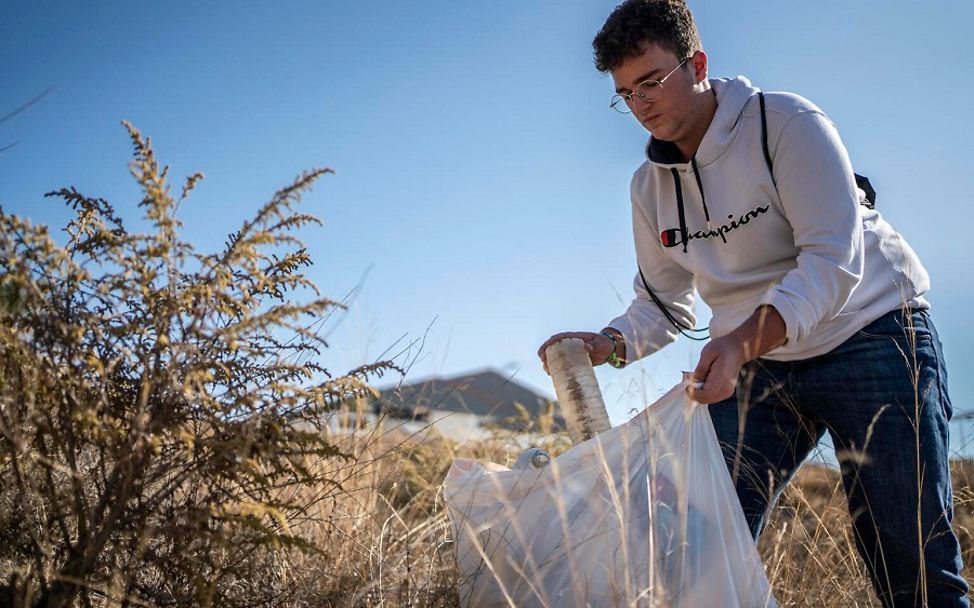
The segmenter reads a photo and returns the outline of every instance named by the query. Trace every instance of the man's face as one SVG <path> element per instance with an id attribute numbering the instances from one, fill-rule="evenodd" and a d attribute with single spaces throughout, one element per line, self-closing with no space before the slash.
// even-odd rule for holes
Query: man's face
<path id="1" fill-rule="evenodd" d="M 657 138 L 668 141 L 678 142 L 692 130 L 691 120 L 694 104 L 694 86 L 698 81 L 695 77 L 695 59 L 691 59 L 682 67 L 671 73 L 685 58 L 676 56 L 673 52 L 648 42 L 642 54 L 627 59 L 611 72 L 617 94 L 626 94 L 646 89 L 639 86 L 649 80 L 659 81 L 666 78 L 662 85 L 654 87 L 645 95 L 652 101 L 645 101 L 637 95 L 633 95 L 630 107 L 634 117 Z"/>

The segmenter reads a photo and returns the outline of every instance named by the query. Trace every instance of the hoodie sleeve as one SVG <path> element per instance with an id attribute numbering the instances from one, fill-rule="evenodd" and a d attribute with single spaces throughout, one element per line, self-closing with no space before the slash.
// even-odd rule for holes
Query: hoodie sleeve
<path id="1" fill-rule="evenodd" d="M 862 277 L 864 260 L 862 224 L 859 207 L 859 194 L 846 150 L 830 120 L 822 112 L 809 110 L 795 115 L 782 127 L 777 141 L 772 147 L 774 174 L 783 212 L 792 227 L 795 245 L 798 249 L 797 265 L 764 295 L 761 303 L 773 305 L 785 320 L 788 343 L 799 341 L 808 336 L 820 322 L 834 318 L 843 308 Z"/>
<path id="2" fill-rule="evenodd" d="M 670 323 L 652 300 L 644 287 L 638 270 L 642 270 L 648 284 L 658 297 L 669 309 L 673 317 L 688 327 L 693 327 L 696 321 L 693 306 L 694 281 L 691 273 L 669 260 L 664 254 L 659 240 L 658 231 L 647 216 L 644 205 L 640 203 L 638 192 L 639 173 L 637 172 L 631 187 L 633 228 L 638 268 L 634 281 L 635 296 L 625 313 L 609 322 L 608 326 L 619 331 L 625 340 L 627 359 L 631 362 L 652 354 L 675 340 L 679 335 L 677 329 Z"/>

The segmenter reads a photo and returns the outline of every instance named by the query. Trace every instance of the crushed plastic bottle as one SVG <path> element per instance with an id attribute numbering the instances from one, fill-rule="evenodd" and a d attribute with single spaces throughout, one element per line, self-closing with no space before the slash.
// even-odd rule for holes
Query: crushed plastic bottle
<path id="1" fill-rule="evenodd" d="M 550 462 L 551 458 L 548 452 L 541 448 L 535 447 L 531 447 L 520 454 L 512 467 L 512 470 L 535 469 L 539 469 L 544 467 Z"/>
<path id="2" fill-rule="evenodd" d="M 546 358 L 560 408 L 573 444 L 579 444 L 611 428 L 603 398 L 584 341 L 576 338 L 560 340 L 546 349 Z"/>

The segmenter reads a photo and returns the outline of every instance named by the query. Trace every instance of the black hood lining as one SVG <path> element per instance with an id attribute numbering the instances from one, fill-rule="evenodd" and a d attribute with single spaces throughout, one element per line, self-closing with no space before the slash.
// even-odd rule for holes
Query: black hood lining
<path id="1" fill-rule="evenodd" d="M 674 142 L 651 138 L 647 145 L 646 153 L 648 158 L 653 162 L 666 165 L 677 164 L 685 164 L 682 153 Z"/>

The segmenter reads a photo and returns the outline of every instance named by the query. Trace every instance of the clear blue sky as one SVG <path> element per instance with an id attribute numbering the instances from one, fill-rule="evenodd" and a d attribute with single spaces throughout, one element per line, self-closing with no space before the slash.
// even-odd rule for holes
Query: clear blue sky
<path id="1" fill-rule="evenodd" d="M 629 176 L 641 162 L 646 133 L 633 120 L 608 110 L 612 81 L 592 68 L 590 41 L 616 2 L 533 0 L 336 3 L 314 2 L 41 2 L 5 2 L 0 13 L 0 116 L 53 85 L 51 95 L 0 126 L 0 161 L 0 206 L 38 221 L 63 226 L 69 211 L 42 193 L 68 184 L 113 202 L 134 220 L 139 196 L 126 169 L 132 151 L 120 121 L 126 118 L 153 138 L 159 157 L 171 166 L 177 184 L 195 170 L 207 174 L 182 214 L 190 237 L 203 249 L 219 248 L 224 236 L 304 168 L 326 165 L 338 172 L 321 180 L 304 207 L 325 219 L 325 227 L 303 233 L 317 262 L 311 272 L 325 294 L 339 298 L 365 279 L 346 316 L 331 326 L 332 344 L 323 361 L 337 373 L 424 338 L 405 355 L 411 362 L 410 379 L 493 366 L 548 394 L 554 394 L 534 355 L 539 343 L 556 330 L 598 329 L 629 302 L 634 264 L 628 197 Z M 821 106 L 837 124 L 858 171 L 869 175 L 879 192 L 879 208 L 917 250 L 933 278 L 929 296 L 946 349 L 955 409 L 974 411 L 971 305 L 972 123 L 967 107 L 974 98 L 969 38 L 974 27 L 974 4 L 968 0 L 794 2 L 699 0 L 692 3 L 714 76 L 746 75 L 761 89 L 795 91 Z M 697 350 L 684 340 L 623 372 L 598 370 L 611 415 L 617 423 L 677 381 L 680 369 L 693 369 Z M 965 426 L 954 425 L 954 448 L 970 447 Z"/>

